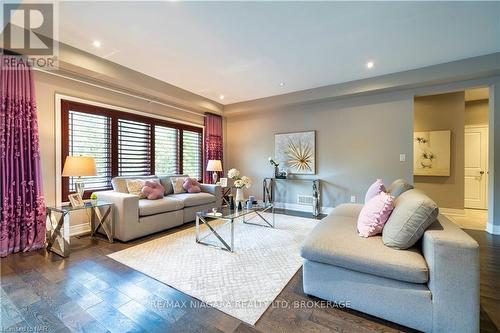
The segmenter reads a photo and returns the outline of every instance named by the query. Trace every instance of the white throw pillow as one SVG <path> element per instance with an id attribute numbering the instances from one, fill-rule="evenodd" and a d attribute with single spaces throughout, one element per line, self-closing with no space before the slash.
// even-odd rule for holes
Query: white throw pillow
<path id="1" fill-rule="evenodd" d="M 142 188 L 144 187 L 145 181 L 146 180 L 140 179 L 126 179 L 126 184 L 129 194 L 137 195 L 140 199 L 144 199 L 145 197 L 141 192 Z"/>
<path id="2" fill-rule="evenodd" d="M 185 179 L 185 177 L 173 177 L 172 176 L 171 181 L 173 188 L 174 194 L 184 193 L 186 192 L 183 186 Z"/>

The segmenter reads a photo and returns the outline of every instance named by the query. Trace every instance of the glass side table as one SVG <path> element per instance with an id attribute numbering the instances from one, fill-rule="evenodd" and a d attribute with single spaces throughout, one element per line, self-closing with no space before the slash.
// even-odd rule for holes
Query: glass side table
<path id="1" fill-rule="evenodd" d="M 70 205 L 53 207 L 46 207 L 46 240 L 47 244 L 46 249 L 55 253 L 63 257 L 68 257 L 70 252 L 70 237 L 69 233 L 70 221 L 70 214 L 77 211 L 90 210 L 91 214 L 90 225 L 90 236 L 93 237 L 101 229 L 107 237 L 109 242 L 113 242 L 114 229 L 113 216 L 112 212 L 114 204 L 102 201 L 98 201 L 95 205 L 88 202 L 83 206 L 79 207 L 74 207 Z"/>

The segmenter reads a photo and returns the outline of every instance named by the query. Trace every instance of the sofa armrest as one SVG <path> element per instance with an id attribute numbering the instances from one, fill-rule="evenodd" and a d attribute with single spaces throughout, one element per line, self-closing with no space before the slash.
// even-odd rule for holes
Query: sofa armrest
<path id="1" fill-rule="evenodd" d="M 216 207 L 221 207 L 222 205 L 222 189 L 220 185 L 208 184 L 200 184 L 201 191 L 204 192 L 209 193 L 215 196 L 216 198 Z"/>
<path id="2" fill-rule="evenodd" d="M 428 286 L 432 294 L 433 312 L 433 332 L 479 332 L 479 289 L 480 285 L 479 270 L 479 248 L 478 243 L 462 230 L 442 215 L 439 215 L 437 221 L 425 231 L 422 242 L 422 250 L 429 269 L 429 279 Z"/>
<path id="3" fill-rule="evenodd" d="M 139 214 L 139 197 L 131 194 L 118 192 L 112 190 L 108 191 L 94 192 L 99 200 L 109 202 L 114 204 L 114 236 L 120 240 L 126 239 L 126 234 L 127 226 L 133 225 L 138 222 Z"/>

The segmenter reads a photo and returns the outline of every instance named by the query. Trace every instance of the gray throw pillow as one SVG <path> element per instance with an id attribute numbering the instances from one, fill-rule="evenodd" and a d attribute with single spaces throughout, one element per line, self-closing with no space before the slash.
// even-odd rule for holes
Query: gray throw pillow
<path id="1" fill-rule="evenodd" d="M 382 234 L 383 243 L 390 247 L 398 249 L 407 249 L 414 245 L 423 235 L 425 231 L 437 218 L 439 212 L 437 204 L 422 192 L 418 190 L 413 189 L 405 192 L 398 197 L 395 201 L 395 207 L 391 215 L 385 225 Z"/>
<path id="2" fill-rule="evenodd" d="M 403 179 L 396 179 L 391 185 L 387 187 L 387 193 L 388 193 L 395 198 L 399 197 L 399 196 L 405 192 L 414 188 L 414 187 L 405 180 Z"/>

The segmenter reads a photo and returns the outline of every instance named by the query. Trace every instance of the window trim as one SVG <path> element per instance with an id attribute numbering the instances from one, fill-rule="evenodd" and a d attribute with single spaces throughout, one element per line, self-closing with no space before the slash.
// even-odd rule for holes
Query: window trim
<path id="1" fill-rule="evenodd" d="M 150 117 L 130 112 L 122 111 L 103 106 L 84 103 L 61 98 L 60 103 L 61 119 L 60 123 L 61 127 L 61 147 L 60 174 L 61 176 L 65 160 L 69 153 L 69 110 L 73 111 L 111 117 L 110 149 L 111 163 L 111 177 L 118 177 L 118 119 L 136 121 L 146 123 L 151 125 L 150 142 L 152 148 L 151 153 L 150 174 L 153 175 L 155 171 L 154 130 L 155 125 L 179 129 L 179 170 L 181 174 L 183 173 L 182 156 L 182 131 L 187 130 L 197 132 L 202 135 L 200 149 L 202 177 L 204 172 L 203 139 L 203 127 L 199 127 L 157 118 L 153 116 Z M 61 177 L 61 198 L 64 203 L 69 193 L 69 177 Z M 89 198 L 91 193 L 97 191 L 95 190 L 85 191 L 84 198 Z M 102 190 L 108 190 L 112 188 L 99 189 Z"/>

